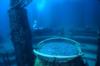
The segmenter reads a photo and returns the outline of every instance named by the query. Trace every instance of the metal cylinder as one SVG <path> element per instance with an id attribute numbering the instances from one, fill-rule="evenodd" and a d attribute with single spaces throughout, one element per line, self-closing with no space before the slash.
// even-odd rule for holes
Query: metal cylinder
<path id="1" fill-rule="evenodd" d="M 76 66 L 80 65 L 81 66 L 85 66 L 85 65 L 81 56 L 82 54 L 81 50 L 80 45 L 79 43 L 73 40 L 67 38 L 61 37 L 53 37 L 55 38 L 50 38 L 42 41 L 38 44 L 37 48 L 33 50 L 37 57 L 35 64 L 35 66 Z"/>

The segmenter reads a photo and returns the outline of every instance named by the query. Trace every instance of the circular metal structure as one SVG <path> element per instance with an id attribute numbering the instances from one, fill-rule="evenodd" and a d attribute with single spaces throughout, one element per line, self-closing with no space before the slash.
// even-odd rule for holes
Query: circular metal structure
<path id="1" fill-rule="evenodd" d="M 62 37 L 53 37 L 55 38 L 50 38 L 42 41 L 38 44 L 37 48 L 32 51 L 36 54 L 36 56 L 39 58 L 47 61 L 54 62 L 52 61 L 62 62 L 66 62 L 72 60 L 77 57 L 81 56 L 82 54 L 81 48 L 80 47 L 80 43 L 77 42 L 71 39 Z"/>

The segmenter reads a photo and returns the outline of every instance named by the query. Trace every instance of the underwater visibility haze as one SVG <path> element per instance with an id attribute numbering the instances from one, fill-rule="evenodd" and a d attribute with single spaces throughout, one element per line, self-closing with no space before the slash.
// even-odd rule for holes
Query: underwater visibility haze
<path id="1" fill-rule="evenodd" d="M 0 66 L 100 66 L 100 19 L 100 0 L 0 0 Z"/>

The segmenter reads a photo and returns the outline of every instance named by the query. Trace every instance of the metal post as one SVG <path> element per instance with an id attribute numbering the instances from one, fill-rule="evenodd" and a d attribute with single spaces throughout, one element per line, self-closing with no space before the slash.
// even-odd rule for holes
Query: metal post
<path id="1" fill-rule="evenodd" d="M 26 4 L 27 3 L 24 3 L 25 0 L 11 0 L 11 7 L 9 11 L 10 26 L 11 30 L 11 39 L 13 43 L 15 49 L 16 55 L 18 66 L 33 66 L 33 62 L 32 59 L 33 61 L 32 56 L 32 36 L 31 31 L 29 27 L 27 15 L 27 12 L 25 8 L 24 8 Z M 28 1 L 28 0 L 25 1 L 29 2 Z"/>
<path id="2" fill-rule="evenodd" d="M 96 66 L 100 66 L 100 34 L 99 32 L 98 41 L 98 46 L 97 57 Z"/>

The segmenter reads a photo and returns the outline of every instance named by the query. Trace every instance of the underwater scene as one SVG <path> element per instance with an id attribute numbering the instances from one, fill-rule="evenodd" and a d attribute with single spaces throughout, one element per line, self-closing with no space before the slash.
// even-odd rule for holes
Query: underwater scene
<path id="1" fill-rule="evenodd" d="M 0 66 L 100 66 L 100 19 L 100 0 L 0 0 Z"/>

